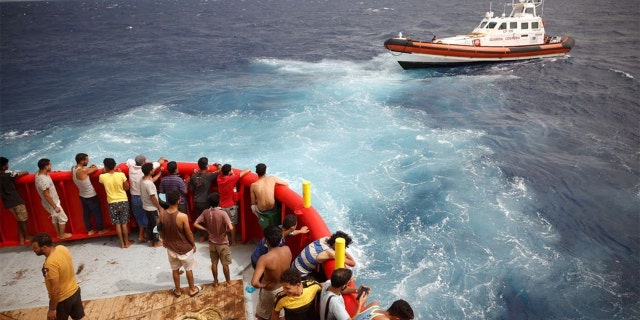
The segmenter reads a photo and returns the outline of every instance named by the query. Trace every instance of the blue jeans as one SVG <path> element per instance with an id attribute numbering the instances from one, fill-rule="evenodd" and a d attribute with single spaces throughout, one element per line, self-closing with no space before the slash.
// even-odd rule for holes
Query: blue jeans
<path id="1" fill-rule="evenodd" d="M 137 224 L 140 227 L 145 227 L 145 229 L 148 225 L 148 219 L 144 209 L 143 210 L 142 200 L 140 195 L 131 195 L 131 208 Z"/>
<path id="2" fill-rule="evenodd" d="M 96 228 L 98 228 L 93 230 L 99 231 L 103 230 L 103 226 L 102 213 L 99 199 L 97 195 L 90 198 L 86 198 L 80 197 L 81 203 L 82 204 L 84 220 L 87 231 L 92 230 L 91 221 L 91 214 L 92 212 L 96 223 Z"/>

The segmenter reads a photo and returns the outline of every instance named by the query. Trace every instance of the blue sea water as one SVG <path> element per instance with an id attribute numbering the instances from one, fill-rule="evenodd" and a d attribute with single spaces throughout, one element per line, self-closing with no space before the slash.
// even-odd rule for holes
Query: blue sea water
<path id="1" fill-rule="evenodd" d="M 121 162 L 138 154 L 191 162 L 204 155 L 215 161 L 252 169 L 258 161 L 268 164 L 268 172 L 289 181 L 298 192 L 303 179 L 312 181 L 313 203 L 333 230 L 344 229 L 356 239 L 350 250 L 359 261 L 355 271 L 358 282 L 374 287 L 370 296 L 385 307 L 400 297 L 412 303 L 417 319 L 635 319 L 640 317 L 640 120 L 638 81 L 640 75 L 639 2 L 631 0 L 610 2 L 553 0 L 545 4 L 544 13 L 548 33 L 574 36 L 577 45 L 566 58 L 447 69 L 403 71 L 381 44 L 400 31 L 414 38 L 453 35 L 470 31 L 489 8 L 489 1 L 294 1 L 288 0 L 148 1 L 70 1 L 0 2 L 0 153 L 10 159 L 12 168 L 35 171 L 38 158 L 51 158 L 56 170 L 70 169 L 77 152 L 87 152 L 95 164 L 110 156 Z M 493 3 L 493 9 L 501 14 L 503 8 Z"/>

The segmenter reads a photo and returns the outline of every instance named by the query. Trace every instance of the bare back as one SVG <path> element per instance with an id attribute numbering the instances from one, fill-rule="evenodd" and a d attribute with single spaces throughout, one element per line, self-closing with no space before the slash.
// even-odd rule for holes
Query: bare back
<path id="1" fill-rule="evenodd" d="M 285 270 L 289 269 L 292 258 L 292 254 L 288 246 L 271 248 L 268 252 L 260 257 L 257 263 L 252 282 L 259 281 L 263 284 L 265 289 L 271 291 L 280 287 L 280 276 Z M 261 282 L 259 279 L 262 278 Z"/>
<path id="2" fill-rule="evenodd" d="M 263 176 L 253 183 L 250 188 L 251 192 L 252 204 L 257 204 L 259 211 L 267 211 L 275 207 L 275 185 L 278 184 L 287 185 L 287 183 L 274 176 Z"/>

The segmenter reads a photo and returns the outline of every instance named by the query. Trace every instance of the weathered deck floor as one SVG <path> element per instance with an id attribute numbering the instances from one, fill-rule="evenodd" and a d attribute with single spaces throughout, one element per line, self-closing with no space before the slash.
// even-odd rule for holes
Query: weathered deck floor
<path id="1" fill-rule="evenodd" d="M 160 320 L 181 319 L 196 319 L 192 317 L 184 317 L 189 312 L 199 313 L 204 309 L 215 314 L 211 319 L 232 319 L 237 320 L 246 319 L 243 291 L 244 286 L 242 280 L 233 280 L 231 287 L 222 284 L 214 288 L 211 284 L 204 285 L 200 294 L 193 298 L 184 293 L 187 289 L 183 287 L 183 294 L 180 298 L 176 298 L 167 290 L 158 291 L 120 296 L 102 299 L 84 301 L 86 315 L 92 320 L 113 319 L 156 319 Z M 0 312 L 0 320 L 46 319 L 47 306 L 35 308 L 23 309 Z M 216 312 L 220 316 L 216 318 Z"/>

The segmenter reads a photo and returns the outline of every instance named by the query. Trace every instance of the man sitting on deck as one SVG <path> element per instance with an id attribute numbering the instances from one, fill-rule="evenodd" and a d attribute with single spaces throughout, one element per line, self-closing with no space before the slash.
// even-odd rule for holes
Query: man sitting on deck
<path id="1" fill-rule="evenodd" d="M 285 245 L 286 238 L 300 234 L 305 234 L 309 233 L 309 228 L 306 226 L 301 227 L 299 230 L 296 230 L 297 224 L 297 217 L 293 214 L 287 214 L 284 219 L 282 224 L 280 227 L 282 235 L 281 240 L 279 246 L 281 247 Z M 257 262 L 260 257 L 268 252 L 269 248 L 266 241 L 266 237 L 263 237 L 256 246 L 252 254 L 251 259 L 252 266 L 255 270 Z"/>
<path id="2" fill-rule="evenodd" d="M 341 231 L 337 231 L 330 237 L 324 237 L 316 240 L 303 249 L 293 262 L 292 267 L 300 272 L 303 278 L 312 278 L 321 282 L 325 281 L 326 277 L 321 271 L 321 265 L 328 260 L 335 259 L 335 242 L 337 238 L 344 238 L 346 247 L 347 247 L 351 244 L 352 238 L 347 234 Z M 345 266 L 353 267 L 357 264 L 350 254 L 345 252 Z"/>
<path id="3" fill-rule="evenodd" d="M 281 275 L 280 280 L 284 289 L 276 297 L 276 304 L 270 320 L 276 320 L 281 319 L 280 312 L 284 309 L 284 318 L 287 320 L 315 320 L 319 319 L 319 315 L 316 309 L 316 298 L 322 289 L 321 285 L 314 280 L 302 280 L 300 273 L 294 269 L 288 269 Z"/>

